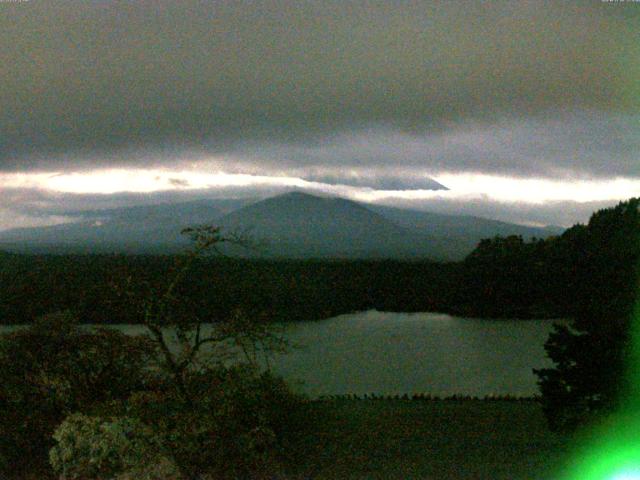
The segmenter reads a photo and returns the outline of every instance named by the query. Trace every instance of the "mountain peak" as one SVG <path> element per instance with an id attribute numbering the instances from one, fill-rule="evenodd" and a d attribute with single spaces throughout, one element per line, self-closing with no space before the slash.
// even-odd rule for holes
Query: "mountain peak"
<path id="1" fill-rule="evenodd" d="M 64 252 L 120 252 L 169 253 L 183 250 L 189 243 L 180 233 L 183 227 L 202 224 L 216 224 L 228 231 L 247 231 L 258 240 L 265 240 L 264 255 L 291 258 L 413 258 L 460 259 L 470 252 L 482 238 L 514 234 L 544 238 L 550 233 L 541 229 L 476 218 L 436 214 L 360 203 L 347 198 L 296 189 L 280 195 L 256 201 L 224 199 L 147 206 L 125 207 L 89 212 L 78 212 L 79 222 L 48 227 L 38 227 L 0 232 L 0 248 L 17 251 Z"/>
<path id="2" fill-rule="evenodd" d="M 400 175 L 389 174 L 380 176 L 364 175 L 355 174 L 349 175 L 329 175 L 310 175 L 304 176 L 305 180 L 333 185 L 345 185 L 357 187 L 371 188 L 377 190 L 397 191 L 406 190 L 449 190 L 446 186 L 429 177 L 423 176 L 407 177 Z"/>
<path id="3" fill-rule="evenodd" d="M 287 192 L 280 195 L 277 195 L 273 197 L 268 197 L 271 198 L 322 198 L 319 196 L 305 191 L 299 190 L 292 190 L 294 191 Z"/>
<path id="4" fill-rule="evenodd" d="M 282 198 L 297 199 L 312 199 L 316 200 L 327 199 L 334 199 L 339 197 L 332 196 L 327 194 L 311 193 L 307 191 L 301 190 L 295 190 L 288 192 L 265 199 L 265 200 Z"/>

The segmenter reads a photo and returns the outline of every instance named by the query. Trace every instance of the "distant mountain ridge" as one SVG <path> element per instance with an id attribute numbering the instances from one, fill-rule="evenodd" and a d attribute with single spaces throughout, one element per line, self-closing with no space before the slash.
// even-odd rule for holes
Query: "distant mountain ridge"
<path id="1" fill-rule="evenodd" d="M 182 229 L 190 225 L 218 223 L 219 219 L 227 213 L 241 207 L 251 200 L 244 200 L 222 199 L 224 200 L 202 200 L 187 202 L 137 206 L 95 210 L 85 210 L 70 212 L 69 216 L 77 218 L 75 222 L 43 227 L 11 229 L 0 233 L 0 246 L 11 250 L 47 253 L 174 253 L 188 246 L 188 241 L 180 233 Z"/>
<path id="2" fill-rule="evenodd" d="M 560 227 L 551 226 L 545 227 L 535 227 L 509 223 L 501 221 L 474 216 L 441 214 L 432 212 L 377 205 L 367 205 L 371 210 L 380 214 L 398 225 L 412 230 L 433 238 L 435 242 L 441 245 L 442 253 L 446 256 L 458 257 L 458 252 L 471 252 L 481 239 L 498 236 L 521 235 L 524 239 L 539 238 L 546 238 L 553 235 L 559 235 L 565 230 Z"/>
<path id="3" fill-rule="evenodd" d="M 259 249 L 247 251 L 229 250 L 233 254 L 279 258 L 387 258 L 457 260 L 467 255 L 482 238 L 511 234 L 542 238 L 562 232 L 558 230 L 524 226 L 475 217 L 448 215 L 360 203 L 339 197 L 319 196 L 301 192 L 292 192 L 258 201 L 242 200 L 209 200 L 76 212 L 77 222 L 51 226 L 8 230 L 0 233 L 0 249 L 25 252 L 69 253 L 175 253 L 187 247 L 189 242 L 179 233 L 184 227 L 213 223 L 229 231 L 247 231 L 258 241 Z"/>
<path id="4" fill-rule="evenodd" d="M 417 247 L 413 242 L 419 240 L 411 231 L 399 226 L 361 204 L 346 199 L 334 197 L 320 197 L 298 192 L 293 192 L 264 200 L 242 208 L 221 218 L 220 224 L 229 231 L 248 229 L 253 236 L 269 240 L 263 252 L 270 256 L 302 258 L 307 257 L 365 258 L 376 257 L 407 257 L 424 256 L 424 248 Z"/>

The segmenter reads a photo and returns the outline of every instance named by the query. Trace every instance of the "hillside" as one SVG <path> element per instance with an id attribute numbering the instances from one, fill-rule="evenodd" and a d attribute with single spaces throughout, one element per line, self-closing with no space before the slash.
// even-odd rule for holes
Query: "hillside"
<path id="1" fill-rule="evenodd" d="M 373 212 L 361 204 L 341 198 L 319 197 L 297 192 L 293 192 L 264 200 L 242 208 L 223 217 L 220 222 L 223 227 L 231 231 L 249 231 L 254 238 L 267 240 L 261 252 L 270 256 L 294 258 L 307 257 L 327 258 L 413 257 L 426 256 L 432 251 L 425 238 L 408 229 L 397 225 L 378 213 Z"/>
<path id="2" fill-rule="evenodd" d="M 525 240 L 533 238 L 546 238 L 553 235 L 559 235 L 565 230 L 561 227 L 553 226 L 541 228 L 504 222 L 496 220 L 473 216 L 459 215 L 450 215 L 417 210 L 407 209 L 378 205 L 369 205 L 368 208 L 390 220 L 398 225 L 430 238 L 445 258 L 458 259 L 462 258 L 472 251 L 482 239 L 498 236 L 521 235 Z"/>
<path id="3" fill-rule="evenodd" d="M 72 223 L 43 227 L 14 229 L 0 232 L 0 246 L 9 250 L 24 252 L 53 253 L 172 253 L 188 247 L 188 242 L 179 232 L 189 225 L 217 223 L 222 216 L 229 211 L 238 208 L 246 202 L 235 200 L 204 200 L 191 202 L 150 205 L 70 212 L 68 216 L 78 219 Z"/>
<path id="4" fill-rule="evenodd" d="M 231 254 L 280 258 L 376 258 L 458 260 L 470 253 L 480 240 L 498 235 L 521 235 L 525 238 L 536 237 L 543 238 L 562 231 L 550 228 L 542 229 L 475 217 L 448 215 L 360 203 L 342 198 L 312 195 L 300 192 L 292 192 L 258 201 L 223 199 L 69 212 L 67 216 L 77 220 L 71 223 L 46 227 L 16 229 L 0 232 L 0 248 L 20 252 L 57 253 L 144 253 L 161 254 L 181 251 L 188 246 L 188 241 L 179 234 L 182 229 L 189 226 L 207 224 L 221 225 L 228 231 L 249 232 L 260 247 L 252 250 L 227 250 Z"/>

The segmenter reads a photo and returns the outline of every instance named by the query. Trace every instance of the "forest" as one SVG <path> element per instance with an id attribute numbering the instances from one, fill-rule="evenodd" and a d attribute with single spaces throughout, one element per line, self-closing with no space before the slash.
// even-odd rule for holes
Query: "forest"
<path id="1" fill-rule="evenodd" d="M 0 260 L 0 310 L 3 324 L 29 324 L 28 328 L 5 333 L 0 344 L 0 469 L 13 478 L 163 478 L 184 479 L 305 478 L 318 468 L 334 472 L 326 478 L 341 478 L 341 460 L 349 471 L 365 467 L 349 455 L 368 456 L 383 442 L 396 446 L 405 439 L 420 447 L 432 435 L 447 445 L 467 442 L 486 417 L 497 426 L 508 415 L 516 415 L 521 424 L 514 432 L 505 426 L 483 444 L 488 452 L 502 441 L 525 451 L 530 445 L 515 438 L 534 430 L 539 439 L 533 453 L 514 453 L 513 466 L 529 472 L 519 459 L 535 459 L 541 466 L 558 457 L 559 437 L 550 436 L 552 431 L 564 436 L 612 411 L 624 402 L 626 365 L 633 351 L 632 322 L 637 293 L 637 270 L 640 257 L 640 198 L 594 213 L 587 225 L 576 225 L 557 237 L 527 242 L 516 236 L 483 240 L 462 263 L 378 261 L 264 261 L 209 257 L 205 253 L 227 238 L 214 226 L 190 229 L 195 247 L 183 256 L 31 256 L 3 253 Z M 274 322 L 318 319 L 370 308 L 394 311 L 439 311 L 469 316 L 504 318 L 565 318 L 570 324 L 557 324 L 544 347 L 555 366 L 537 370 L 541 395 L 539 399 L 549 430 L 530 404 L 500 401 L 493 406 L 462 398 L 409 405 L 409 398 L 394 403 L 309 401 L 267 370 L 262 372 L 254 354 L 256 347 L 274 351 L 285 348 L 271 329 Z M 80 324 L 142 323 L 149 334 L 131 337 L 112 329 L 81 329 Z M 500 461 L 464 463 L 468 475 L 483 468 L 499 473 Z M 205 344 L 235 344 L 240 350 L 216 350 L 205 359 L 199 358 Z M 337 440 L 344 433 L 373 449 L 354 453 L 354 443 Z M 388 468 L 400 475 L 407 468 L 400 451 Z M 438 466 L 437 457 L 428 462 L 416 459 L 424 476 Z M 448 460 L 439 471 L 453 475 L 451 458 L 456 452 L 447 450 Z M 167 327 L 176 333 L 177 349 L 168 348 Z M 457 420 L 456 429 L 450 431 L 443 421 L 448 414 Z M 243 352 L 243 359 L 230 367 L 224 360 Z M 511 470 L 492 478 L 514 478 Z M 387 435 L 399 427 L 404 437 Z M 386 429 L 377 427 L 381 411 Z"/>
<path id="2" fill-rule="evenodd" d="M 371 309 L 398 312 L 435 311 L 470 317 L 495 318 L 569 318 L 578 313 L 583 288 L 593 282 L 593 272 L 614 274 L 613 282 L 604 282 L 605 288 L 614 288 L 619 280 L 601 249 L 607 242 L 608 230 L 616 225 L 599 226 L 597 214 L 589 225 L 576 225 L 559 236 L 526 241 L 520 236 L 498 237 L 482 240 L 463 262 L 440 263 L 427 260 L 279 260 L 202 257 L 192 267 L 188 280 L 181 284 L 180 293 L 195 308 L 201 309 L 203 315 L 222 320 L 236 310 L 282 322 L 323 319 L 341 314 Z M 181 263 L 180 255 L 29 255 L 0 253 L 0 324 L 25 324 L 46 313 L 64 310 L 73 310 L 85 324 L 124 324 L 136 321 L 121 290 L 125 288 L 144 288 L 162 283 Z M 616 246 L 616 255 L 631 255 L 628 247 Z M 627 257 L 614 264 L 627 269 Z"/>

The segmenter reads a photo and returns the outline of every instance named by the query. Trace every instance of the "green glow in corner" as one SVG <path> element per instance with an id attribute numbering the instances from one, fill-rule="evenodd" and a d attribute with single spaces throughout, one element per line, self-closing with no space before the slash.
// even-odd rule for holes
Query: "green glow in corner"
<path id="1" fill-rule="evenodd" d="M 640 480 L 640 301 L 636 306 L 631 330 L 632 346 L 628 360 L 628 366 L 626 374 L 626 384 L 623 392 L 619 411 L 589 430 L 583 433 L 582 440 L 578 442 L 574 460 L 569 466 L 568 474 L 560 478 L 568 480 Z"/>
<path id="2" fill-rule="evenodd" d="M 632 470 L 618 474 L 617 474 L 610 480 L 636 480 L 640 479 L 640 471 L 636 469 Z"/>
<path id="3" fill-rule="evenodd" d="M 579 448 L 574 462 L 570 467 L 570 473 L 566 478 L 570 480 L 640 480 L 640 414 L 630 415 L 617 414 L 613 416 L 605 423 L 589 432 L 587 445 Z"/>

